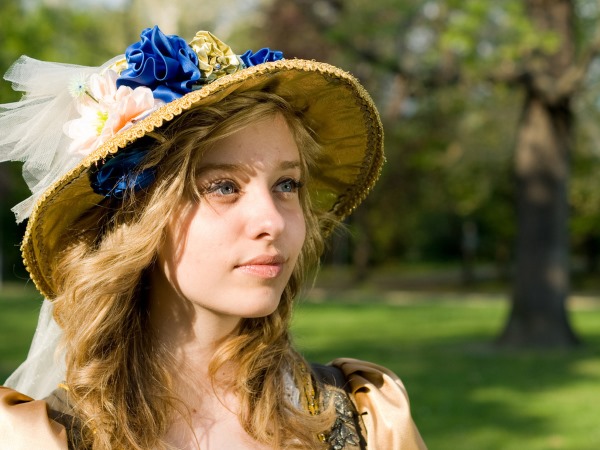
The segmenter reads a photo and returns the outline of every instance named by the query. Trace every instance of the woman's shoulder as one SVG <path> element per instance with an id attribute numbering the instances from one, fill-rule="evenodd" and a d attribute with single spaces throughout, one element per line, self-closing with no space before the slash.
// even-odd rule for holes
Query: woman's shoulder
<path id="1" fill-rule="evenodd" d="M 41 448 L 52 450 L 64 450 L 76 448 L 82 448 L 81 444 L 79 422 L 72 414 L 72 409 L 69 404 L 66 390 L 60 387 L 42 400 L 36 400 L 26 395 L 7 387 L 0 386 L 0 437 L 0 450 L 6 450 Z"/>
<path id="2" fill-rule="evenodd" d="M 384 367 L 370 362 L 347 358 L 334 359 L 328 366 L 313 365 L 313 371 L 318 379 L 332 392 L 345 392 L 351 401 L 358 417 L 358 431 L 365 437 L 368 448 L 403 449 L 427 449 L 411 416 L 409 398 L 403 383 L 395 373 Z M 343 415 L 349 412 L 340 411 Z"/>
<path id="3" fill-rule="evenodd" d="M 42 448 L 50 450 L 68 450 L 67 432 L 64 426 L 55 420 L 56 412 L 50 409 L 47 402 L 43 400 L 35 400 L 28 396 L 6 387 L 0 387 L 0 437 L 0 450 L 28 450 L 36 448 Z"/>

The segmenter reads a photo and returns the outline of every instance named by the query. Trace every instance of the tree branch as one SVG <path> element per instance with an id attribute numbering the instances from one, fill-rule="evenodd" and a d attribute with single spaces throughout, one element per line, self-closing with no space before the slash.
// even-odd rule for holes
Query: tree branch
<path id="1" fill-rule="evenodd" d="M 500 83 L 510 85 L 519 83 L 523 78 L 525 74 L 522 68 L 517 64 L 513 63 L 509 65 L 504 64 L 496 70 L 491 72 L 485 77 L 487 81 L 494 83 Z"/>
<path id="2" fill-rule="evenodd" d="M 461 73 L 451 61 L 441 69 L 426 73 L 414 73 L 407 70 L 401 63 L 401 58 L 392 58 L 377 52 L 371 45 L 361 43 L 346 35 L 337 35 L 334 42 L 337 47 L 359 59 L 368 63 L 373 67 L 402 78 L 406 83 L 414 87 L 417 86 L 427 89 L 441 88 L 458 84 L 462 77 Z M 331 20 L 326 20 L 313 9 L 314 0 L 296 0 L 296 4 L 309 20 L 321 33 L 326 34 L 331 28 L 333 24 Z M 319 0 L 328 4 L 332 11 L 341 12 L 344 4 L 338 0 Z"/>
<path id="3" fill-rule="evenodd" d="M 552 58 L 545 58 L 541 59 L 533 57 L 527 62 L 528 71 L 528 78 L 530 87 L 540 94 L 548 104 L 557 104 L 573 96 L 576 91 L 581 87 L 592 63 L 600 54 L 600 28 L 597 28 L 589 45 L 584 49 L 579 58 L 570 65 L 559 75 L 552 75 L 552 71 L 548 64 L 552 64 Z M 600 0 L 597 0 L 598 5 L 600 8 Z"/>

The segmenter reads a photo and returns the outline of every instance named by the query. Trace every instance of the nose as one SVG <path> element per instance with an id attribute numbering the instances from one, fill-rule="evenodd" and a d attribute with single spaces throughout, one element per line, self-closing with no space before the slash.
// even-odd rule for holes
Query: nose
<path id="1" fill-rule="evenodd" d="M 247 219 L 246 228 L 249 236 L 253 239 L 276 239 L 284 230 L 286 226 L 286 222 L 282 205 L 278 204 L 277 200 L 269 189 L 265 188 L 249 196 L 246 206 L 247 210 Z"/>

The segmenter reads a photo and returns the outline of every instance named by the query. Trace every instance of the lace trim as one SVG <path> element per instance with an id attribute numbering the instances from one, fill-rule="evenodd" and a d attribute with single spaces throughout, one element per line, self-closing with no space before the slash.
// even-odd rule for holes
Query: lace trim
<path id="1" fill-rule="evenodd" d="M 357 431 L 357 426 L 358 414 L 346 393 L 337 389 L 325 389 L 323 393 L 323 405 L 328 405 L 330 401 L 333 401 L 337 417 L 331 430 L 327 436 L 323 436 L 322 440 L 329 444 L 331 450 L 338 450 L 361 449 L 361 440 Z"/>
<path id="2" fill-rule="evenodd" d="M 343 450 L 362 449 L 366 448 L 364 440 L 361 436 L 359 430 L 359 426 L 360 418 L 354 405 L 351 401 L 347 392 L 336 387 L 326 384 L 322 385 L 320 395 L 320 403 L 317 399 L 317 395 L 315 389 L 315 381 L 309 372 L 303 367 L 304 385 L 304 391 L 307 407 L 311 415 L 316 415 L 321 410 L 326 410 L 332 401 L 337 415 L 332 428 L 328 433 L 318 435 L 321 442 L 328 444 L 328 450 Z"/>

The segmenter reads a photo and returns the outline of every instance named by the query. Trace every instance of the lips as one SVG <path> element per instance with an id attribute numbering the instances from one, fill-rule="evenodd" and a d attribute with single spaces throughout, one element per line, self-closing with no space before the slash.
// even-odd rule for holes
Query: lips
<path id="1" fill-rule="evenodd" d="M 280 275 L 283 270 L 283 266 L 285 262 L 285 258 L 280 255 L 262 255 L 246 261 L 240 264 L 235 266 L 235 269 L 249 275 L 259 277 L 259 278 L 270 279 L 275 278 Z"/>

